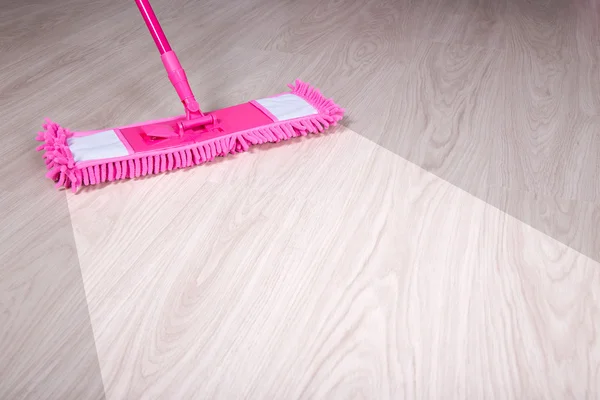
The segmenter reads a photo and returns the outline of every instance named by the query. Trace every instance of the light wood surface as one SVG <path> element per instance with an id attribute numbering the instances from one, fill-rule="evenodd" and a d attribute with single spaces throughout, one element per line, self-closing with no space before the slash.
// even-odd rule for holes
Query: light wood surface
<path id="1" fill-rule="evenodd" d="M 529 399 L 600 398 L 599 302 L 600 218 L 600 66 L 600 5 L 594 0 L 330 0 L 151 1 L 205 109 L 227 106 L 280 91 L 297 77 L 315 84 L 349 111 L 341 129 L 327 136 L 267 147 L 181 173 L 111 185 L 74 195 L 54 191 L 32 140 L 46 115 L 72 129 L 95 129 L 177 114 L 182 111 L 133 1 L 50 0 L 38 2 L 4 0 L 0 8 L 0 123 L 2 138 L 0 172 L 0 399 L 103 399 L 115 399 L 202 398 Z"/>
<path id="2" fill-rule="evenodd" d="M 104 383 L 108 399 L 151 398 L 369 399 L 428 398 L 597 398 L 599 392 L 598 295 L 600 264 L 349 130 L 342 129 L 329 135 L 259 150 L 203 168 L 136 182 L 122 183 L 68 198 Z"/>
<path id="3" fill-rule="evenodd" d="M 19 190 L 0 192 L 0 220 L 2 224 L 0 241 L 0 399 L 104 399 L 104 392 L 92 328 L 67 205 L 63 194 L 49 195 L 42 186 L 24 186 Z"/>

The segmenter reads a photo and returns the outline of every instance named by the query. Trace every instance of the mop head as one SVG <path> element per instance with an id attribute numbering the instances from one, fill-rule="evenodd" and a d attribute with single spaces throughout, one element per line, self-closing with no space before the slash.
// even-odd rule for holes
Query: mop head
<path id="1" fill-rule="evenodd" d="M 36 149 L 43 152 L 48 172 L 46 176 L 55 182 L 57 188 L 70 188 L 74 193 L 83 186 L 89 186 L 101 183 L 150 175 L 201 164 L 212 160 L 216 157 L 246 151 L 253 145 L 276 142 L 313 133 L 322 133 L 343 118 L 344 110 L 307 83 L 297 80 L 294 85 L 288 85 L 291 91 L 277 95 L 210 112 L 217 122 L 204 132 L 187 131 L 181 134 L 153 136 L 152 132 L 174 132 L 177 122 L 183 120 L 183 116 L 109 129 L 84 132 L 72 132 L 49 120 L 43 125 L 44 130 L 38 133 L 37 140 L 44 143 Z"/>

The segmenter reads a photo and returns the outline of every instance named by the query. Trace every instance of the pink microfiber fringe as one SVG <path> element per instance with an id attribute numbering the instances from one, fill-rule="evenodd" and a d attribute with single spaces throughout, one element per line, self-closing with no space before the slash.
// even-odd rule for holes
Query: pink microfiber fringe
<path id="1" fill-rule="evenodd" d="M 73 156 L 67 144 L 67 140 L 72 134 L 69 130 L 61 127 L 57 124 L 47 119 L 43 126 L 44 130 L 38 133 L 36 139 L 45 143 L 37 147 L 37 151 L 45 151 L 44 158 L 48 171 L 46 176 L 56 182 L 56 187 L 71 187 L 74 192 L 81 186 L 81 172 L 76 168 Z"/>
<path id="2" fill-rule="evenodd" d="M 45 143 L 36 149 L 45 152 L 44 156 L 48 170 L 47 177 L 55 181 L 57 188 L 71 188 L 75 193 L 80 187 L 118 180 L 139 177 L 197 165 L 210 161 L 219 156 L 247 151 L 251 145 L 278 142 L 310 133 L 321 133 L 342 119 L 344 111 L 331 100 L 324 97 L 320 91 L 297 79 L 294 85 L 289 85 L 291 92 L 305 99 L 317 110 L 318 114 L 302 118 L 277 123 L 247 131 L 236 133 L 209 141 L 186 146 L 175 149 L 165 149 L 164 154 L 156 155 L 133 154 L 130 159 L 115 161 L 106 160 L 95 165 L 77 166 L 66 141 L 73 133 L 48 119 L 43 126 L 44 130 L 38 133 L 37 140 Z"/>

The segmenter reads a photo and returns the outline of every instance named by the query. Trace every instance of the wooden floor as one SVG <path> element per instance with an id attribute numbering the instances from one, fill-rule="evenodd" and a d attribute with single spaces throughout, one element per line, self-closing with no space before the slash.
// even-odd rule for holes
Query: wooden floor
<path id="1" fill-rule="evenodd" d="M 0 399 L 557 399 L 600 399 L 600 3 L 590 0 L 197 0 L 153 0 L 153 5 L 206 110 L 277 93 L 298 77 L 319 87 L 348 111 L 342 126 L 328 134 L 260 148 L 204 166 L 152 178 L 107 185 L 75 195 L 55 191 L 47 179 L 34 137 L 46 116 L 74 130 L 109 127 L 181 113 L 180 106 L 133 1 L 48 0 L 43 2 L 0 0 L 0 103 L 2 135 L 0 174 Z"/>

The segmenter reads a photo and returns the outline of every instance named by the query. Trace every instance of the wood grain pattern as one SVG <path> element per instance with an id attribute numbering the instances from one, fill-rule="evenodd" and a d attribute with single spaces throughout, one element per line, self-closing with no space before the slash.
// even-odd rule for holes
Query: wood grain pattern
<path id="1" fill-rule="evenodd" d="M 40 185 L 34 186 L 24 183 L 21 187 L 10 192 L 0 190 L 0 218 L 2 225 L 0 236 L 0 325 L 0 399 L 84 399 L 97 400 L 104 399 L 104 391 L 86 299 L 66 200 L 63 193 L 50 194 Z"/>
<path id="2" fill-rule="evenodd" d="M 68 199 L 108 398 L 382 398 L 595 398 L 598 394 L 600 348 L 597 340 L 600 318 L 598 303 L 599 264 L 463 191 L 349 131 L 342 128 L 331 135 L 258 150 L 208 166 L 166 176 L 110 186 Z"/>
<path id="3" fill-rule="evenodd" d="M 594 132 L 598 131 L 599 82 L 598 7 L 594 2 L 478 1 L 337 1 L 319 5 L 301 18 L 293 18 L 291 13 L 297 9 L 263 0 L 265 9 L 275 8 L 275 16 L 254 10 L 257 28 L 247 25 L 240 43 L 257 49 L 297 54 L 304 59 L 294 58 L 289 69 L 297 75 L 314 77 L 317 84 L 352 110 L 345 123 L 349 127 L 442 178 L 487 201 L 494 202 L 495 196 L 487 198 L 488 188 L 504 187 L 505 193 L 531 192 L 546 197 L 581 202 L 579 209 L 598 205 L 598 185 L 592 176 L 597 168 Z M 600 235 L 578 236 L 578 230 L 590 231 L 589 221 L 575 221 L 567 233 L 560 224 L 562 209 L 546 210 L 557 225 L 536 223 L 535 227 L 595 259 L 600 259 Z M 516 198 L 514 203 L 524 206 L 503 209 L 521 220 L 538 221 L 543 217 L 529 218 L 536 202 L 525 205 L 527 196 Z M 347 23 L 334 30 L 329 29 L 343 18 Z M 267 18 L 274 30 L 264 31 Z"/>
<path id="4" fill-rule="evenodd" d="M 107 127 L 176 114 L 182 111 L 133 1 L 48 0 L 40 3 L 4 1 L 0 21 L 0 125 L 4 140 L 0 149 L 0 212 L 3 224 L 0 248 L 0 399 L 102 399 L 103 376 L 108 398 L 371 398 L 599 398 L 598 301 L 600 194 L 598 153 L 600 149 L 600 7 L 595 0 L 333 0 L 329 1 L 255 0 L 151 0 L 205 110 L 277 93 L 297 77 L 312 82 L 349 110 L 342 129 L 330 136 L 270 146 L 178 174 L 112 185 L 74 197 L 53 191 L 32 138 L 46 116 L 77 130 Z"/>
<path id="5" fill-rule="evenodd" d="M 2 94 L 0 112 L 3 116 L 0 126 L 3 142 L 0 148 L 0 219 L 2 226 L 0 233 L 0 399 L 33 399 L 104 400 L 104 390 L 65 194 L 54 191 L 40 181 L 41 159 L 33 150 L 36 145 L 34 138 L 43 116 L 52 114 L 57 118 L 75 119 L 81 110 L 78 106 L 89 104 L 83 96 L 77 97 L 82 85 L 94 84 L 93 77 L 86 75 L 84 66 L 90 62 L 90 48 L 66 48 L 55 45 L 60 37 L 71 34 L 92 21 L 118 12 L 119 5 L 69 1 L 50 1 L 38 4 L 19 2 L 3 2 L 0 21 L 0 90 Z"/>

